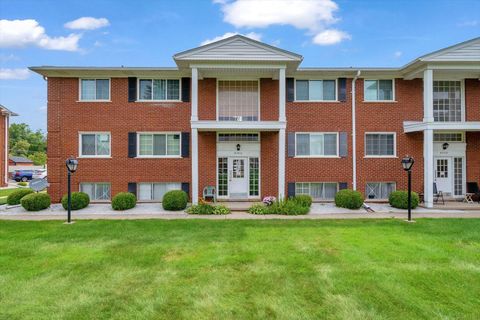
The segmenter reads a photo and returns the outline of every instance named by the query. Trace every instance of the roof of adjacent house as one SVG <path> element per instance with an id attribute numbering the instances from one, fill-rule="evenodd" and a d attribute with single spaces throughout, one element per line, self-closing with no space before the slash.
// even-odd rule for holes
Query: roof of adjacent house
<path id="1" fill-rule="evenodd" d="M 0 104 L 0 112 L 3 114 L 8 114 L 10 116 L 18 116 L 18 114 L 10 110 L 6 107 Z"/>
<path id="2" fill-rule="evenodd" d="M 17 156 L 9 156 L 9 160 L 10 160 L 16 163 L 33 163 L 33 161 L 25 157 Z"/>

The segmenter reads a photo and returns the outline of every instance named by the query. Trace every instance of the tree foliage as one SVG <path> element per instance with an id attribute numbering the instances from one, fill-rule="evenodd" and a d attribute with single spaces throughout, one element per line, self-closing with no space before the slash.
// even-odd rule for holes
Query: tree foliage
<path id="1" fill-rule="evenodd" d="M 46 161 L 46 135 L 40 130 L 34 131 L 30 129 L 29 125 L 25 123 L 18 124 L 11 124 L 9 130 L 9 145 L 10 155 L 26 157 L 32 160 L 37 165 L 43 165 Z"/>

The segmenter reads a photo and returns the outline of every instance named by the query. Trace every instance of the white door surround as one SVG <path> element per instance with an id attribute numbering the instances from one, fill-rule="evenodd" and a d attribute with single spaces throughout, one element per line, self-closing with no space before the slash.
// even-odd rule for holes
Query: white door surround
<path id="1" fill-rule="evenodd" d="M 436 182 L 438 191 L 441 191 L 449 196 L 456 197 L 462 197 L 463 195 L 459 194 L 455 194 L 455 185 L 461 185 L 462 194 L 466 193 L 466 143 L 462 142 L 433 142 L 433 154 L 434 160 L 432 168 L 430 169 L 433 174 L 433 181 Z M 461 159 L 461 165 L 456 165 L 458 159 Z"/>
<path id="2" fill-rule="evenodd" d="M 248 199 L 249 195 L 249 158 L 243 157 L 228 157 L 228 190 L 230 199 Z"/>
<path id="3" fill-rule="evenodd" d="M 453 180 L 452 173 L 453 175 L 452 165 L 453 159 L 450 157 L 435 157 L 434 166 L 434 180 L 437 185 L 437 190 L 445 194 L 449 195 L 453 195 Z"/>

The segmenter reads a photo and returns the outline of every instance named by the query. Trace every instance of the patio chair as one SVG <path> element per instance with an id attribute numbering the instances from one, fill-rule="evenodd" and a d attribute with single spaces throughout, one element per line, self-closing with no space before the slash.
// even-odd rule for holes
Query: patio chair
<path id="1" fill-rule="evenodd" d="M 436 182 L 433 183 L 434 202 L 435 203 L 437 203 L 439 201 L 440 197 L 444 206 L 445 203 L 443 193 L 443 192 L 438 190 Z"/>
<path id="2" fill-rule="evenodd" d="M 208 199 L 206 198 L 211 198 L 214 203 L 216 203 L 216 192 L 215 187 L 211 186 L 208 186 L 203 189 L 203 197 L 206 201 Z"/>
<path id="3" fill-rule="evenodd" d="M 476 202 L 480 203 L 480 190 L 479 186 L 477 182 L 467 182 L 466 190 L 467 188 L 466 196 L 469 195 L 473 201 L 478 201 Z"/>

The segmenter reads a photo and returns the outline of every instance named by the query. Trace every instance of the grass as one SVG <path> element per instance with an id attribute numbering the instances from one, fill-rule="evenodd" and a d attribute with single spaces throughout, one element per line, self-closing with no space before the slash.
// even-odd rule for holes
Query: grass
<path id="1" fill-rule="evenodd" d="M 73 225 L 65 225 L 58 221 L 40 222 L 0 221 L 0 319 L 244 319 L 478 319 L 480 315 L 480 219 L 445 219 L 439 220 L 419 219 L 416 224 L 407 224 L 399 220 L 293 221 L 280 220 L 260 221 L 157 220 L 129 221 L 78 221 Z"/>
<path id="2" fill-rule="evenodd" d="M 10 188 L 6 189 L 0 189 L 0 197 L 6 197 L 12 193 L 14 191 L 19 189 L 17 188 Z"/>

